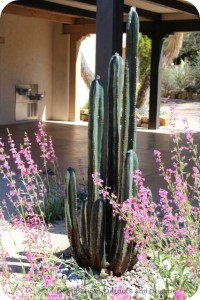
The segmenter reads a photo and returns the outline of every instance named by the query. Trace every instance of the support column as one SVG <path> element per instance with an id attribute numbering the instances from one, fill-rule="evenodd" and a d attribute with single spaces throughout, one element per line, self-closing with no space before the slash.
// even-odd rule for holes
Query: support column
<path id="1" fill-rule="evenodd" d="M 74 34 L 70 34 L 70 54 L 69 65 L 70 63 L 69 70 L 69 90 L 70 88 L 69 95 L 69 121 L 75 121 L 76 113 L 76 107 L 75 103 L 76 99 L 76 66 L 78 51 L 79 49 L 82 36 L 83 35 Z"/>
<path id="2" fill-rule="evenodd" d="M 97 0 L 96 3 L 97 5 L 96 24 L 96 74 L 100 76 L 102 81 L 105 86 L 107 85 L 108 69 L 108 64 L 111 57 L 117 51 L 121 56 L 122 50 L 122 45 L 123 23 L 123 8 L 124 0 Z"/>
<path id="3" fill-rule="evenodd" d="M 152 40 L 151 62 L 150 84 L 150 93 L 149 114 L 149 129 L 158 129 L 160 125 L 160 101 L 161 93 L 160 95 L 161 83 L 161 74 L 162 48 L 163 40 L 164 36 L 162 36 L 155 34 L 150 37 Z"/>
<path id="4" fill-rule="evenodd" d="M 96 0 L 97 7 L 96 22 L 96 75 L 99 75 L 102 83 L 104 87 L 105 94 L 104 117 L 104 125 L 107 129 L 108 117 L 107 87 L 108 71 L 108 66 L 111 56 L 117 52 L 121 55 L 122 51 L 123 20 L 123 0 Z M 103 165 L 105 170 L 102 170 L 102 176 L 105 181 L 106 175 L 107 171 L 106 167 L 108 163 L 105 161 Z M 104 144 L 107 145 L 108 133 L 104 129 Z M 104 146 L 103 148 L 103 158 L 107 157 L 107 148 Z"/>

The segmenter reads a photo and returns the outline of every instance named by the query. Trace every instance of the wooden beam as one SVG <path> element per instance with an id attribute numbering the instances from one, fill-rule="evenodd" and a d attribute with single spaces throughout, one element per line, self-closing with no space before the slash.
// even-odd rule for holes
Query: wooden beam
<path id="1" fill-rule="evenodd" d="M 181 32 L 196 31 L 200 31 L 200 19 L 198 18 L 199 19 L 185 20 L 179 20 L 171 21 L 173 20 L 166 21 L 162 21 L 150 22 L 152 21 L 142 22 L 140 24 L 140 31 L 144 34 L 148 36 L 149 36 L 153 34 L 158 31 L 165 35 L 171 34 L 175 32 Z"/>
<path id="2" fill-rule="evenodd" d="M 75 20 L 75 24 L 96 24 L 96 20 L 87 18 L 76 18 Z"/>
<path id="3" fill-rule="evenodd" d="M 159 30 L 164 36 L 176 32 L 177 32 L 200 31 L 200 19 L 189 19 L 187 20 L 179 20 L 173 21 L 175 20 L 157 21 L 156 22 L 150 21 L 146 21 L 140 22 L 140 32 L 150 37 L 156 32 L 159 27 Z M 82 24 L 80 19 L 76 19 L 75 24 L 69 25 L 63 25 L 63 33 L 66 34 L 77 34 L 81 31 L 83 35 L 96 33 L 96 24 L 95 22 L 91 23 L 91 22 L 87 23 L 87 19 L 83 19 L 83 23 Z M 123 26 L 123 32 L 126 32 L 126 24 L 124 21 Z"/>
<path id="4" fill-rule="evenodd" d="M 91 5 L 96 6 L 96 0 L 74 0 L 74 2 L 79 2 L 84 4 L 88 4 Z"/>
<path id="5" fill-rule="evenodd" d="M 150 11 L 145 9 L 137 8 L 136 9 L 136 10 L 139 16 L 147 18 L 151 20 L 157 21 L 155 20 L 161 20 L 161 14 Z M 125 13 L 129 13 L 130 9 L 131 6 L 127 5 L 124 5 L 124 11 Z"/>
<path id="6" fill-rule="evenodd" d="M 200 19 L 195 19 L 197 20 L 191 19 L 186 20 L 179 20 L 173 21 L 175 20 L 159 21 L 154 22 L 150 21 L 146 21 L 140 22 L 140 32 L 150 37 L 156 32 L 159 27 L 159 29 L 160 33 L 161 31 L 163 35 L 173 34 L 171 33 L 178 32 L 199 31 L 200 31 Z M 96 24 L 95 22 L 91 23 L 87 23 L 87 19 L 84 19 L 84 20 L 82 24 L 80 18 L 78 22 L 78 19 L 77 19 L 76 23 L 71 25 L 63 25 L 63 33 L 66 34 L 77 34 L 81 31 L 83 35 L 96 33 Z M 124 21 L 123 26 L 123 32 L 126 32 L 126 24 Z"/>
<path id="7" fill-rule="evenodd" d="M 81 24 L 67 25 L 63 25 L 63 34 L 81 34 L 83 36 L 89 34 L 95 34 L 96 32 L 96 25 L 95 23 L 93 24 Z"/>
<path id="8" fill-rule="evenodd" d="M 151 3 L 157 4 L 164 7 L 168 8 L 172 8 L 182 12 L 194 15 L 199 16 L 198 9 L 197 11 L 196 7 L 187 3 L 184 3 L 177 0 L 146 0 L 144 1 L 148 3 L 146 4 L 153 2 Z"/>
<path id="9" fill-rule="evenodd" d="M 139 16 L 147 18 L 153 20 L 161 20 L 161 14 L 150 11 L 145 9 L 137 8 L 137 11 Z M 96 4 L 96 0 L 75 0 L 75 2 L 79 2 L 89 4 L 95 6 Z M 131 5 L 124 5 L 123 7 L 123 11 L 126 13 L 129 13 Z"/>
<path id="10" fill-rule="evenodd" d="M 40 10 L 33 8 L 26 7 L 20 6 L 13 4 L 9 4 L 4 8 L 3 13 L 12 14 L 28 17 L 39 18 L 44 19 L 50 21 L 61 23 L 70 24 L 74 24 L 75 22 L 75 18 L 62 14 L 51 12 Z"/>
<path id="11" fill-rule="evenodd" d="M 68 15 L 86 17 L 94 19 L 96 18 L 96 13 L 92 11 L 88 10 L 86 10 L 70 6 L 59 4 L 47 1 L 37 0 L 21 0 L 16 2 L 15 3 L 15 4 L 21 6 L 25 6 L 38 9 L 49 11 L 57 13 L 67 14 Z"/>
<path id="12" fill-rule="evenodd" d="M 0 37 L 0 44 L 5 44 L 5 37 Z"/>

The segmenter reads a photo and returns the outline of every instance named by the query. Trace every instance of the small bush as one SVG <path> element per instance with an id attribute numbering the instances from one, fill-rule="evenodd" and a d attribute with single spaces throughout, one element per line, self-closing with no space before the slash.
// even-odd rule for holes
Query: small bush
<path id="1" fill-rule="evenodd" d="M 172 65 L 164 69 L 162 75 L 162 85 L 161 87 L 162 97 L 168 97 L 173 91 L 173 93 L 177 93 L 184 90 L 187 87 L 195 84 L 194 72 L 192 67 L 186 62 L 182 61 L 180 65 Z"/>

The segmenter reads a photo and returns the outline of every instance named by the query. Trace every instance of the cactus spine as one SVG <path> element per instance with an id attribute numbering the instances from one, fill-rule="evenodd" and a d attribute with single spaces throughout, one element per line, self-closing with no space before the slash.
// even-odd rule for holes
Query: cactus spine
<path id="1" fill-rule="evenodd" d="M 126 52 L 125 71 L 122 59 L 117 53 L 112 57 L 109 65 L 108 88 L 108 101 L 109 105 L 108 120 L 108 124 L 104 125 L 104 91 L 100 81 L 96 79 L 92 83 L 90 91 L 90 106 L 88 136 L 88 200 L 83 202 L 81 208 L 81 227 L 79 231 L 78 224 L 75 173 L 73 169 L 69 168 L 66 174 L 66 192 L 65 203 L 66 219 L 69 237 L 74 257 L 77 261 L 79 265 L 84 267 L 89 266 L 97 270 L 107 267 L 111 269 L 115 275 L 120 275 L 134 264 L 136 252 L 134 248 L 134 241 L 128 244 L 124 238 L 123 230 L 125 223 L 112 215 L 112 210 L 111 205 L 99 197 L 99 188 L 93 184 L 92 174 L 105 170 L 102 165 L 107 162 L 107 174 L 103 174 L 105 182 L 118 197 L 118 202 L 122 203 L 135 192 L 133 180 L 130 175 L 133 170 L 138 169 L 138 162 L 136 152 L 136 118 L 135 116 L 136 96 L 137 58 L 138 38 L 139 26 L 138 15 L 133 7 L 129 14 L 127 25 L 127 35 Z M 108 132 L 108 145 L 103 144 L 103 132 Z M 108 152 L 106 160 L 102 155 L 102 151 L 104 147 L 108 147 Z"/>

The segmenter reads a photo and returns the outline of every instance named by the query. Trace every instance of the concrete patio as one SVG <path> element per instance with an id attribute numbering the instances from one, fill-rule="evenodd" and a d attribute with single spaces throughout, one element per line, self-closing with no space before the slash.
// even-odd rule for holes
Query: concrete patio
<path id="1" fill-rule="evenodd" d="M 61 171 L 64 174 L 67 168 L 71 166 L 77 170 L 77 181 L 78 185 L 84 184 L 82 176 L 78 173 L 78 162 L 80 159 L 85 174 L 84 178 L 87 183 L 87 166 L 88 162 L 87 145 L 87 126 L 84 122 L 82 125 L 74 125 L 46 122 L 44 127 L 48 135 L 52 136 L 56 153 L 58 158 Z M 165 129 L 155 130 L 138 129 L 137 142 L 137 151 L 139 162 L 139 166 L 145 178 L 146 184 L 151 190 L 155 201 L 159 201 L 158 192 L 160 188 L 164 187 L 164 183 L 162 179 L 158 174 L 158 167 L 155 160 L 154 153 L 154 149 L 160 150 L 162 153 L 163 160 L 166 166 L 170 167 L 172 163 L 171 160 L 171 150 L 173 146 L 171 137 L 170 136 L 170 130 L 166 128 Z M 6 128 L 8 127 L 16 143 L 16 146 L 23 142 L 23 133 L 26 131 L 32 143 L 32 149 L 33 157 L 42 170 L 42 161 L 40 157 L 39 148 L 34 139 L 34 134 L 37 130 L 37 122 L 32 123 L 25 123 L 6 126 L 0 126 L 0 135 L 5 143 L 5 147 L 8 151 L 7 138 L 7 133 Z M 7 188 L 5 180 L 0 179 L 1 190 L 0 191 L 0 200 L 4 199 Z M 195 133 L 197 143 L 198 141 L 199 144 L 200 132 Z"/>
<path id="2" fill-rule="evenodd" d="M 85 182 L 87 182 L 87 165 L 88 161 L 87 152 L 87 127 L 85 123 L 79 125 L 52 123 L 45 123 L 44 128 L 48 134 L 52 136 L 55 150 L 59 160 L 59 164 L 62 172 L 64 175 L 66 169 L 71 166 L 78 170 L 78 160 L 81 160 L 83 169 L 85 174 Z M 158 173 L 158 167 L 155 161 L 154 153 L 154 149 L 161 150 L 164 163 L 169 167 L 172 163 L 170 157 L 171 157 L 172 141 L 169 133 L 169 129 L 159 129 L 161 130 L 151 131 L 143 129 L 138 129 L 137 151 L 138 155 L 140 168 L 142 171 L 146 181 L 146 185 L 151 189 L 154 201 L 159 202 L 158 190 L 164 186 L 164 182 Z M 41 169 L 43 168 L 40 156 L 39 148 L 34 139 L 34 134 L 37 130 L 37 122 L 5 126 L 0 126 L 0 136 L 5 143 L 6 150 L 10 150 L 7 143 L 7 126 L 12 134 L 16 144 L 16 146 L 23 142 L 23 133 L 26 131 L 32 143 L 32 151 L 35 162 L 37 162 Z M 10 254 L 9 263 L 13 272 L 20 272 L 19 262 L 19 258 L 25 258 L 23 255 L 24 247 L 22 243 L 23 235 L 20 230 L 14 229 L 11 226 L 10 230 L 4 231 L 2 237 L 2 243 Z M 58 253 L 68 253 L 69 249 L 69 242 L 66 233 L 66 229 L 64 220 L 54 223 L 50 231 L 52 233 L 50 234 L 54 251 Z M 1 174 L 0 181 L 0 205 L 8 191 L 7 182 L 3 179 Z M 77 180 L 79 185 L 84 184 L 83 179 L 77 171 Z M 200 143 L 200 132 L 196 132 L 195 137 L 197 142 Z M 12 207 L 8 204 L 10 212 L 12 212 Z M 20 186 L 20 179 L 18 182 Z"/>

